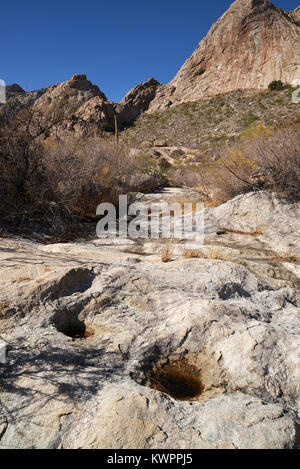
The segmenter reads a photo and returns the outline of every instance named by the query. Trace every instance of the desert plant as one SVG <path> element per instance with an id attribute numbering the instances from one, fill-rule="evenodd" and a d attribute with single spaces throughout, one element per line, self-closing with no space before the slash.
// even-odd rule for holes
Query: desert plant
<path id="1" fill-rule="evenodd" d="M 114 125 L 115 137 L 116 143 L 118 146 L 119 139 L 118 122 L 117 118 L 117 114 L 115 114 L 114 117 Z"/>
<path id="2" fill-rule="evenodd" d="M 184 259 L 190 259 L 199 257 L 197 255 L 197 251 L 190 249 L 186 249 L 184 252 Z"/>
<path id="3" fill-rule="evenodd" d="M 40 166 L 41 160 L 40 147 L 41 141 L 48 137 L 55 128 L 65 120 L 64 114 L 56 107 L 50 112 L 44 114 L 40 111 L 27 108 L 20 111 L 15 111 L 8 107 L 4 106 L 1 110 L 0 121 L 0 165 L 1 175 L 0 198 L 0 206 L 10 205 L 11 207 L 18 202 L 23 204 L 28 194 L 28 188 L 32 179 Z"/>
<path id="4" fill-rule="evenodd" d="M 223 249 L 219 246 L 215 246 L 211 245 L 208 249 L 188 249 L 184 251 L 184 259 L 199 258 L 217 260 L 222 260 L 226 261 L 231 259 L 226 255 L 224 254 Z"/>
<path id="5" fill-rule="evenodd" d="M 162 249 L 161 254 L 161 262 L 166 263 L 171 261 L 172 260 L 172 256 L 171 249 L 169 244 L 168 244 Z"/>
<path id="6" fill-rule="evenodd" d="M 271 90 L 280 91 L 284 89 L 285 87 L 285 86 L 281 80 L 274 80 L 268 85 L 268 89 Z"/>
<path id="7" fill-rule="evenodd" d="M 83 140 L 71 137 L 60 142 L 49 143 L 45 148 L 44 171 L 48 184 L 45 184 L 49 191 L 46 198 L 67 206 L 70 211 L 81 216 L 94 215 L 97 205 L 102 202 L 110 202 L 118 206 L 118 196 L 135 189 L 132 185 L 132 175 L 143 174 L 144 170 L 143 162 L 128 155 L 123 147 L 96 137 L 91 137 Z M 50 181 L 55 181 L 55 189 L 53 190 L 53 185 Z"/>
<path id="8" fill-rule="evenodd" d="M 300 200 L 300 127 L 296 126 L 277 130 L 272 133 L 267 131 L 262 131 L 243 139 L 240 143 L 214 163 L 205 168 L 202 173 L 202 179 L 203 193 L 208 194 L 214 205 L 218 205 L 241 193 L 265 189 L 284 194 L 292 200 Z"/>
<path id="9" fill-rule="evenodd" d="M 259 138 L 254 140 L 244 148 L 244 155 L 246 159 L 254 162 L 264 176 L 263 182 L 263 187 L 284 194 L 293 200 L 300 200 L 300 126 L 291 128 L 279 129 L 267 139 Z"/>
<path id="10" fill-rule="evenodd" d="M 265 138 L 267 138 L 271 136 L 273 132 L 266 126 L 261 122 L 258 122 L 258 123 L 251 126 L 243 130 L 240 135 L 241 140 L 245 140 L 243 141 L 249 140 L 260 137 Z"/>
<path id="11" fill-rule="evenodd" d="M 104 132 L 111 133 L 115 130 L 113 129 L 112 125 L 105 121 L 103 123 L 102 121 L 99 125 L 100 130 Z"/>
<path id="12" fill-rule="evenodd" d="M 163 171 L 159 168 L 155 166 L 150 166 L 146 168 L 145 167 L 144 173 L 150 176 L 151 176 L 157 180 L 160 186 L 168 186 L 169 184 L 169 179 L 167 173 Z"/>
<path id="13" fill-rule="evenodd" d="M 126 193 L 134 189 L 130 180 L 134 174 L 138 180 L 138 175 L 144 173 L 146 166 L 144 162 L 128 155 L 123 147 L 97 137 L 77 137 L 73 134 L 61 139 L 57 138 L 53 129 L 65 119 L 64 115 L 60 116 L 58 112 L 53 116 L 29 108 L 17 113 L 13 117 L 1 112 L 0 139 L 0 219 L 4 222 L 14 223 L 19 226 L 23 226 L 26 219 L 45 220 L 51 219 L 58 226 L 63 219 L 68 220 L 77 217 L 94 216 L 98 204 L 106 200 L 117 204 L 119 194 Z"/>
<path id="14" fill-rule="evenodd" d="M 244 127 L 246 128 L 252 125 L 253 125 L 253 123 L 259 120 L 259 117 L 256 115 L 250 112 L 249 112 L 243 116 L 242 117 L 241 121 Z"/>

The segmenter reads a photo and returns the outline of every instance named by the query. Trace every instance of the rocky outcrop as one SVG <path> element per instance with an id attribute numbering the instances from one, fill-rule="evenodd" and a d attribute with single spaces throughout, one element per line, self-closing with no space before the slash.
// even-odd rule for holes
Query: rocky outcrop
<path id="1" fill-rule="evenodd" d="M 300 6 L 298 7 L 293 11 L 286 12 L 292 17 L 292 18 L 294 21 L 300 23 Z"/>
<path id="2" fill-rule="evenodd" d="M 21 94 L 25 93 L 24 89 L 19 85 L 17 84 L 14 84 L 6 86 L 6 92 L 8 95 L 15 94 Z"/>
<path id="3" fill-rule="evenodd" d="M 0 245 L 0 264 L 5 274 L 0 276 L 1 292 L 0 333 L 8 348 L 7 365 L 0 364 L 0 448 L 7 448 L 246 448 L 291 448 L 299 446 L 300 390 L 300 369 L 299 262 L 288 257 L 299 258 L 299 207 L 274 194 L 263 192 L 240 196 L 220 207 L 206 210 L 206 243 L 194 257 L 183 256 L 186 248 L 182 243 L 170 245 L 172 262 L 160 263 L 161 251 L 165 245 L 159 241 L 99 240 L 77 243 L 45 245 L 23 240 L 2 239 Z M 273 261 L 277 248 L 286 254 L 281 261 Z"/>
<path id="4" fill-rule="evenodd" d="M 296 85 L 300 83 L 300 11 L 299 7 L 292 11 L 283 11 L 268 0 L 236 0 L 224 14 L 211 28 L 206 37 L 202 40 L 193 54 L 189 57 L 176 76 L 169 84 L 164 85 L 151 78 L 135 87 L 118 103 L 110 102 L 102 91 L 88 80 L 85 74 L 76 74 L 69 80 L 42 90 L 26 93 L 16 84 L 6 87 L 16 109 L 33 105 L 38 109 L 46 111 L 58 103 L 66 113 L 71 112 L 75 118 L 64 127 L 81 132 L 84 129 L 93 130 L 103 123 L 108 124 L 108 129 L 114 129 L 116 114 L 120 130 L 127 127 L 141 114 L 148 111 L 152 113 L 182 102 L 195 101 L 201 98 L 240 89 L 266 89 L 272 80 L 278 80 Z"/>
<path id="5" fill-rule="evenodd" d="M 269 0 L 236 0 L 225 13 L 211 28 L 206 37 L 202 40 L 193 54 L 189 57 L 176 76 L 168 85 L 160 87 L 150 107 L 150 112 L 165 108 L 176 103 L 198 100 L 204 96 L 209 96 L 238 89 L 266 89 L 272 80 L 281 80 L 285 83 L 298 84 L 300 79 L 300 38 L 299 7 L 293 12 L 285 12 L 274 6 Z"/>
<path id="6" fill-rule="evenodd" d="M 9 103 L 15 110 L 28 106 L 32 106 L 37 110 L 50 115 L 54 113 L 63 113 L 67 119 L 61 124 L 60 129 L 63 135 L 66 130 L 70 130 L 79 132 L 92 130 L 101 126 L 104 122 L 108 130 L 113 130 L 115 125 L 115 115 L 117 118 L 118 126 L 121 129 L 131 124 L 139 115 L 147 110 L 156 93 L 157 88 L 162 85 L 152 78 L 147 81 L 138 85 L 125 96 L 120 103 L 116 103 L 109 101 L 103 92 L 95 85 L 90 82 L 84 74 L 75 74 L 68 80 L 57 85 L 50 86 L 46 89 L 27 93 L 17 85 L 13 85 L 6 87 L 9 99 Z M 56 134 L 60 128 L 56 127 Z"/>
<path id="7" fill-rule="evenodd" d="M 123 125 L 130 124 L 142 113 L 148 109 L 151 102 L 154 99 L 157 89 L 162 85 L 153 78 L 151 78 L 145 82 L 138 85 L 131 90 L 122 100 L 116 107 L 116 113 L 117 113 L 119 122 Z"/>
<path id="8" fill-rule="evenodd" d="M 46 89 L 42 89 L 29 92 L 25 92 L 18 84 L 14 84 L 6 86 L 6 94 L 7 104 L 0 104 L 0 114 L 7 112 L 9 114 L 11 110 L 14 113 L 23 109 L 33 106 L 36 101 L 46 92 Z"/>
<path id="9" fill-rule="evenodd" d="M 95 97 L 99 97 L 102 101 L 106 102 L 108 101 L 106 97 L 97 86 L 91 83 L 84 74 L 74 74 L 70 80 L 61 83 L 57 85 L 50 86 L 42 96 L 36 100 L 34 104 L 35 108 L 46 110 L 48 106 L 49 108 L 55 104 L 60 105 L 66 111 L 71 108 L 74 112 L 84 104 Z"/>

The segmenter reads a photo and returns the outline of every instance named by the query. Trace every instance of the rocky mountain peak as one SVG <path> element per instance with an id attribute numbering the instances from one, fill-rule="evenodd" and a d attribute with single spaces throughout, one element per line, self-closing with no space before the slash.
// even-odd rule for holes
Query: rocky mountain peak
<path id="1" fill-rule="evenodd" d="M 289 13 L 293 20 L 299 24 L 300 26 L 300 6 L 298 7 L 294 10 L 289 12 Z"/>
<path id="2" fill-rule="evenodd" d="M 7 86 L 6 87 L 6 91 L 7 93 L 16 94 L 21 94 L 25 93 L 24 89 L 19 85 L 15 83 Z"/>
<path id="3" fill-rule="evenodd" d="M 300 26 L 298 20 L 300 13 L 299 8 L 292 12 L 286 12 L 275 6 L 268 0 L 236 0 L 212 27 L 205 38 L 201 41 L 191 57 L 189 57 L 176 76 L 168 85 L 160 88 L 150 108 L 151 112 L 182 102 L 198 100 L 205 95 L 209 96 L 238 89 L 265 89 L 272 80 L 280 80 L 292 84 L 297 82 L 300 76 Z"/>
<path id="4" fill-rule="evenodd" d="M 87 76 L 84 74 L 74 74 L 71 78 L 72 81 L 77 81 L 77 80 L 81 81 L 85 81 L 87 80 Z"/>
<path id="5" fill-rule="evenodd" d="M 75 74 L 68 80 L 57 85 L 50 86 L 42 96 L 37 100 L 35 104 L 37 107 L 42 106 L 46 103 L 54 103 L 57 99 L 61 100 L 68 101 L 70 105 L 76 108 L 76 109 L 91 99 L 97 96 L 103 100 L 108 101 L 105 95 L 99 88 L 99 87 L 88 80 L 85 74 Z"/>
<path id="6" fill-rule="evenodd" d="M 273 4 L 273 3 L 268 0 L 235 0 L 230 6 L 227 11 L 226 13 L 227 13 L 236 8 L 241 8 L 245 10 L 248 9 L 255 9 L 259 8 L 263 10 L 269 8 L 273 9 L 276 8 Z"/>
<path id="7" fill-rule="evenodd" d="M 237 90 L 253 90 L 266 89 L 273 80 L 277 80 L 294 85 L 300 84 L 300 6 L 292 11 L 284 11 L 267 0 L 236 0 L 220 18 L 213 24 L 208 33 L 201 41 L 192 55 L 188 58 L 172 81 L 165 86 L 152 78 L 139 84 L 126 94 L 119 104 L 111 102 L 97 85 L 88 80 L 86 74 L 76 73 L 67 81 L 35 92 L 25 93 L 17 84 L 6 88 L 15 100 L 14 106 L 22 107 L 32 105 L 39 109 L 46 110 L 57 103 L 69 110 L 81 120 L 98 125 L 104 122 L 112 129 L 115 124 L 115 115 L 117 115 L 119 127 L 123 128 L 130 124 L 142 113 L 159 111 L 182 102 L 196 101 L 204 97 Z"/>

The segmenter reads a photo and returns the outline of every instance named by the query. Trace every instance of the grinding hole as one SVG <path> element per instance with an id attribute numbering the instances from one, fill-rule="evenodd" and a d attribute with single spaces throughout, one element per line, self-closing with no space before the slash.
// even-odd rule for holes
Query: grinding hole
<path id="1" fill-rule="evenodd" d="M 90 326 L 86 326 L 84 322 L 78 319 L 78 318 L 75 314 L 68 311 L 57 311 L 52 318 L 52 322 L 55 328 L 60 332 L 71 338 L 87 338 L 92 336 L 95 332 Z"/>
<path id="2" fill-rule="evenodd" d="M 149 352 L 144 357 L 138 368 L 130 374 L 133 379 L 142 386 L 146 386 L 169 395 L 173 398 L 180 401 L 199 401 L 204 402 L 215 397 L 216 395 L 225 393 L 230 390 L 231 386 L 226 370 L 222 366 L 220 353 L 209 353 L 204 349 L 200 352 L 187 352 L 173 354 L 168 357 L 164 357 L 160 348 L 156 345 L 147 351 Z"/>
<path id="3" fill-rule="evenodd" d="M 178 400 L 189 401 L 198 399 L 204 389 L 201 378 L 201 371 L 194 365 L 185 360 L 175 360 L 163 366 L 153 369 L 146 374 L 149 387 L 165 393 Z"/>

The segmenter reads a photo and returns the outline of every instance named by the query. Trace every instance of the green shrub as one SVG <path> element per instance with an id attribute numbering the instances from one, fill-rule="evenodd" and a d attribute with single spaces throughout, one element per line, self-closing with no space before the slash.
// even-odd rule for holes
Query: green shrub
<path id="1" fill-rule="evenodd" d="M 159 182 L 160 185 L 163 186 L 168 186 L 169 184 L 169 182 L 168 175 L 162 171 L 160 169 L 153 166 L 152 166 L 150 167 L 149 167 L 144 170 L 145 174 L 155 177 Z"/>
<path id="2" fill-rule="evenodd" d="M 101 122 L 99 127 L 100 127 L 101 130 L 105 132 L 110 132 L 111 134 L 114 130 L 113 126 L 107 122 L 105 121 L 103 122 Z"/>
<path id="3" fill-rule="evenodd" d="M 243 125 L 245 128 L 251 126 L 257 121 L 259 120 L 259 118 L 258 116 L 253 114 L 254 113 L 249 112 L 242 117 L 241 121 Z"/>
<path id="4" fill-rule="evenodd" d="M 285 86 L 281 80 L 274 80 L 268 85 L 268 89 L 271 90 L 276 91 L 280 91 L 285 89 Z"/>

